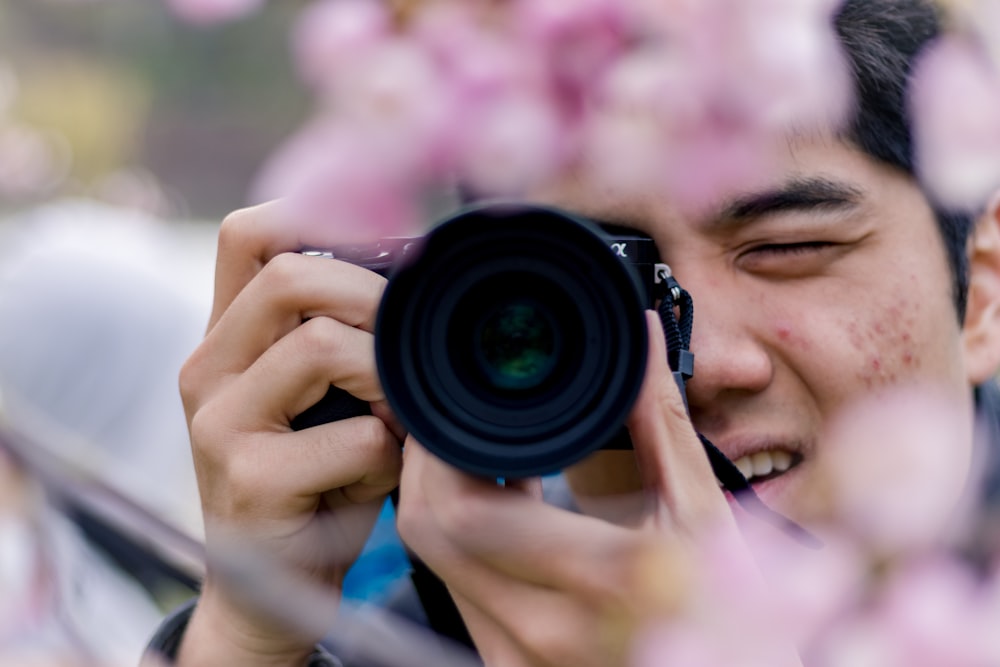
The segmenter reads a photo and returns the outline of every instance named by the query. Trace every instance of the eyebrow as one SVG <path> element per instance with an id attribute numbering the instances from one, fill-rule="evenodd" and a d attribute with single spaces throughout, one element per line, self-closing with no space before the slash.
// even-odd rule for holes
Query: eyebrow
<path id="1" fill-rule="evenodd" d="M 716 219 L 721 227 L 744 223 L 768 215 L 790 211 L 834 210 L 851 208 L 860 204 L 865 193 L 858 187 L 823 177 L 810 177 L 808 178 L 794 178 L 775 188 L 738 196 L 733 199 L 722 207 Z"/>

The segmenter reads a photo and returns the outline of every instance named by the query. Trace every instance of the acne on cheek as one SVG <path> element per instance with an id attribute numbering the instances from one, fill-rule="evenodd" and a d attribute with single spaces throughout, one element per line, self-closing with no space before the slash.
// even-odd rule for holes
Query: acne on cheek
<path id="1" fill-rule="evenodd" d="M 795 331 L 792 325 L 786 322 L 777 322 L 775 325 L 775 334 L 778 340 L 784 345 L 788 347 L 808 351 L 811 349 L 810 341 L 806 337 L 798 335 Z"/>
<path id="2" fill-rule="evenodd" d="M 921 358 L 914 342 L 913 330 L 916 326 L 920 309 L 920 302 L 900 296 L 890 307 L 873 314 L 872 319 L 849 321 L 846 326 L 848 339 L 858 356 L 857 378 L 869 388 L 890 385 L 896 382 L 901 374 L 905 375 L 920 368 Z"/>

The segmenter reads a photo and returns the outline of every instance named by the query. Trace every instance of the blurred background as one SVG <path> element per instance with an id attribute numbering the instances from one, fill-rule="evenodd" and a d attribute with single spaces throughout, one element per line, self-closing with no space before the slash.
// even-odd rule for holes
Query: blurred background
<path id="1" fill-rule="evenodd" d="M 201 536 L 201 519 L 177 382 L 179 367 L 200 339 L 210 310 L 217 226 L 226 213 L 251 203 L 254 181 L 267 156 L 310 114 L 311 99 L 292 71 L 289 29 L 303 2 L 271 2 L 244 18 L 206 26 L 180 20 L 164 0 L 0 0 L 0 442 L 24 434 L 22 445 L 46 455 L 36 460 L 0 446 L 0 664 L 74 664 L 131 665 L 163 614 L 193 593 L 200 566 L 190 555 Z M 368 551 L 348 583 L 348 597 L 376 598 L 407 565 L 397 546 L 388 510 Z M 155 521 L 178 533 L 172 544 L 182 550 L 164 548 Z"/>
<path id="2" fill-rule="evenodd" d="M 287 32 L 299 3 L 273 1 L 244 19 L 205 28 L 181 21 L 161 0 L 0 0 L 0 212 L 9 213 L 57 196 L 83 196 L 155 212 L 169 218 L 214 220 L 246 202 L 249 188 L 264 157 L 305 117 L 310 102 L 291 69 Z"/>

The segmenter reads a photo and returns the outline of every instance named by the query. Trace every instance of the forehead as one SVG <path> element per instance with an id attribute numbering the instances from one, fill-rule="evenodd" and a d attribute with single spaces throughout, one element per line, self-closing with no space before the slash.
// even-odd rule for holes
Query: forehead
<path id="1" fill-rule="evenodd" d="M 933 213 L 926 198 L 913 178 L 901 170 L 877 161 L 845 141 L 823 136 L 796 136 L 783 143 L 767 161 L 762 161 L 757 172 L 738 186 L 720 187 L 697 206 L 680 205 L 668 194 L 668 188 L 628 191 L 595 184 L 576 174 L 538 193 L 534 199 L 572 210 L 600 221 L 625 225 L 655 237 L 675 229 L 702 231 L 725 229 L 723 223 L 736 212 L 782 194 L 802 194 L 802 186 L 809 186 L 813 195 L 820 196 L 822 191 L 855 198 L 862 209 L 874 213 L 891 209 L 896 213 L 933 219 Z"/>

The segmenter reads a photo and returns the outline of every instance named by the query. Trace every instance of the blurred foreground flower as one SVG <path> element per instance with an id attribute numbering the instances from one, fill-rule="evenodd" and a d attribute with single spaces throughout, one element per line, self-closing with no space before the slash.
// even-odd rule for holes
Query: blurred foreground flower
<path id="1" fill-rule="evenodd" d="M 955 456 L 955 448 L 941 444 L 972 439 L 970 421 L 962 406 L 947 396 L 933 390 L 911 388 L 894 390 L 845 409 L 829 428 L 822 449 L 821 463 L 829 476 L 832 520 L 840 529 L 847 530 L 874 556 L 885 557 L 922 551 L 955 536 L 956 531 L 968 527 L 962 523 L 963 499 L 969 492 L 971 460 Z"/>
<path id="2" fill-rule="evenodd" d="M 979 211 L 1000 183 L 1000 61 L 992 61 L 981 44 L 961 36 L 948 36 L 939 41 L 922 59 L 916 70 L 912 101 L 914 111 L 915 147 L 921 177 L 939 200 L 946 206 L 962 210 Z"/>
<path id="3" fill-rule="evenodd" d="M 697 544 L 698 557 L 688 561 L 684 586 L 678 590 L 674 559 L 662 557 L 660 569 L 645 564 L 646 590 L 685 591 L 636 639 L 633 667 L 668 665 L 775 665 L 788 656 L 781 650 L 794 648 L 809 667 L 981 667 L 998 664 L 1000 645 L 996 630 L 1000 615 L 1000 560 L 986 567 L 964 556 L 961 548 L 982 530 L 970 499 L 978 493 L 975 461 L 955 460 L 953 449 L 941 444 L 970 436 L 964 410 L 929 390 L 897 389 L 866 402 L 846 408 L 827 433 L 820 464 L 826 471 L 824 514 L 808 527 L 819 532 L 824 546 L 815 550 L 780 536 L 773 528 L 750 519 L 740 525 L 765 586 L 756 585 L 754 569 L 728 544 L 707 533 Z"/>
<path id="4" fill-rule="evenodd" d="M 673 196 L 682 207 L 694 208 L 722 190 L 747 184 L 766 171 L 771 144 L 790 129 L 836 131 L 849 105 L 847 74 L 829 21 L 836 4 L 827 0 L 712 0 L 700 3 L 593 0 L 570 3 L 547 0 L 483 3 L 450 0 L 405 3 L 405 10 L 373 0 L 319 0 L 305 8 L 291 37 L 301 78 L 317 92 L 316 116 L 262 171 L 255 198 L 292 197 L 301 216 L 344 231 L 348 237 L 415 232 L 414 224 L 426 226 L 425 199 L 455 190 L 482 197 L 522 197 L 571 175 L 584 176 L 596 187 L 651 189 Z M 826 72 L 821 82 L 812 74 Z"/>

